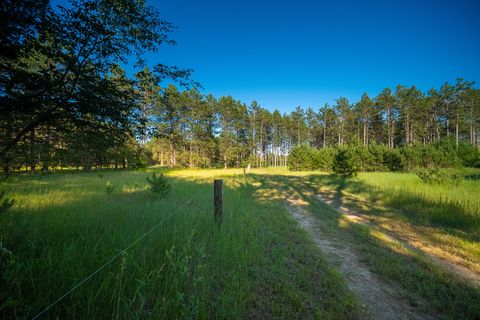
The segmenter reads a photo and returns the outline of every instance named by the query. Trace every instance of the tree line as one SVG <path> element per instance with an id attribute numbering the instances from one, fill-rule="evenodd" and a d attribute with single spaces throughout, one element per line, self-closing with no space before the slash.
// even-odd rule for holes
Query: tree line
<path id="1" fill-rule="evenodd" d="M 317 111 L 312 108 L 305 109 L 298 107 L 289 114 L 272 111 L 262 107 L 254 100 L 249 106 L 230 96 L 216 98 L 211 95 L 203 95 L 196 89 L 180 92 L 172 85 L 163 90 L 159 90 L 156 101 L 150 104 L 150 111 L 145 120 L 147 131 L 153 133 L 147 145 L 155 162 L 163 165 L 197 167 L 221 166 L 226 167 L 247 165 L 258 166 L 286 166 L 293 147 L 303 144 L 317 150 L 342 146 L 372 150 L 388 149 L 401 151 L 407 162 L 404 167 L 432 165 L 417 160 L 409 161 L 413 156 L 426 158 L 425 154 L 434 155 L 444 151 L 443 157 L 453 159 L 449 162 L 435 158 L 439 165 L 447 166 L 456 163 L 471 165 L 476 164 L 480 142 L 478 134 L 480 127 L 480 90 L 473 88 L 474 83 L 458 79 L 455 85 L 446 83 L 440 88 L 423 93 L 415 87 L 397 86 L 394 92 L 388 88 L 372 99 L 365 93 L 357 103 L 350 103 L 346 97 L 340 97 L 333 106 L 325 105 Z"/>
<path id="2" fill-rule="evenodd" d="M 422 158 L 426 149 L 451 150 L 450 156 L 467 153 L 470 160 L 460 162 L 470 165 L 477 163 L 473 155 L 480 146 L 480 90 L 474 87 L 474 82 L 459 79 L 453 84 L 446 83 L 439 88 L 423 92 L 417 88 L 400 85 L 393 89 L 386 88 L 375 97 L 364 94 L 357 103 L 340 96 L 333 105 L 326 104 L 318 109 L 298 107 L 288 114 L 260 106 L 256 101 L 246 104 L 230 96 L 215 97 L 201 92 L 199 84 L 191 79 L 191 70 L 165 65 L 146 66 L 142 57 L 145 52 L 158 50 L 161 44 L 174 44 L 169 35 L 176 27 L 159 18 L 159 12 L 141 1 L 127 0 L 72 0 L 69 6 L 52 8 L 48 0 L 5 0 L 0 6 L 0 160 L 4 172 L 19 170 L 45 171 L 61 167 L 89 169 L 96 168 L 129 168 L 155 164 L 180 167 L 288 166 L 289 154 L 299 154 L 297 146 L 305 145 L 328 158 L 329 149 L 349 146 L 375 153 L 379 150 L 390 158 L 398 151 L 407 159 L 408 151 Z M 121 66 L 128 62 L 127 56 L 136 58 L 137 72 L 129 78 Z"/>

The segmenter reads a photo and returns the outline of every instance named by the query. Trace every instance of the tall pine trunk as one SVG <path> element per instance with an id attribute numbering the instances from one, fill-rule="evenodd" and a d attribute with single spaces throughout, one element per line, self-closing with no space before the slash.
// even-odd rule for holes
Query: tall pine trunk
<path id="1" fill-rule="evenodd" d="M 35 172 L 35 165 L 36 167 L 35 158 L 35 129 L 32 129 L 30 133 L 30 170 L 31 172 Z"/>
<path id="2" fill-rule="evenodd" d="M 192 143 L 190 140 L 189 147 L 189 167 L 192 168 L 193 168 L 193 162 L 192 147 Z"/>
<path id="3" fill-rule="evenodd" d="M 170 141 L 170 166 L 171 166 L 175 167 L 176 163 L 174 162 L 176 162 L 175 153 L 175 149 L 172 141 Z"/>
<path id="4" fill-rule="evenodd" d="M 456 145 L 456 149 L 458 149 L 459 139 L 459 116 L 458 112 L 456 116 L 455 133 Z"/>
<path id="5" fill-rule="evenodd" d="M 325 114 L 324 118 L 324 122 L 323 139 L 323 147 L 325 148 L 327 145 L 326 135 L 327 127 L 327 119 Z"/>
<path id="6" fill-rule="evenodd" d="M 409 121 L 409 115 L 407 111 L 406 117 L 405 128 L 405 132 L 406 144 L 409 145 L 410 143 L 410 137 L 409 124 L 410 126 Z"/>
<path id="7" fill-rule="evenodd" d="M 387 132 L 388 132 L 387 136 L 388 144 L 389 148 L 393 148 L 392 129 L 392 120 L 391 109 L 389 106 L 387 109 L 387 121 L 388 125 Z"/>
<path id="8" fill-rule="evenodd" d="M 161 148 L 160 155 L 161 166 L 164 166 L 164 148 L 162 144 Z"/>
<path id="9" fill-rule="evenodd" d="M 368 144 L 368 128 L 366 120 L 364 120 L 363 127 L 363 142 L 364 146 L 367 146 Z"/>
<path id="10" fill-rule="evenodd" d="M 449 108 L 447 104 L 445 116 L 446 116 L 446 129 L 447 137 L 451 136 L 450 135 L 450 127 L 449 112 Z"/>
<path id="11" fill-rule="evenodd" d="M 474 123 L 473 108 L 473 104 L 471 104 L 470 109 L 470 141 L 472 145 L 475 145 L 475 136 Z"/>
<path id="12" fill-rule="evenodd" d="M 393 119 L 392 123 L 392 127 L 391 130 L 392 128 L 391 139 L 391 145 L 393 149 L 395 146 L 394 142 L 395 132 L 395 122 Z"/>

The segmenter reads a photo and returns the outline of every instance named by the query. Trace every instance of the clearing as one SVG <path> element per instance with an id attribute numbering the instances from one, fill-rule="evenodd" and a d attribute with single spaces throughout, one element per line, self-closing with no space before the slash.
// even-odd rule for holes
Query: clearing
<path id="1" fill-rule="evenodd" d="M 65 173 L 14 177 L 7 182 L 8 195 L 16 199 L 14 207 L 3 217 L 6 237 L 4 243 L 13 253 L 2 279 L 1 305 L 0 314 L 6 318 L 31 318 L 114 256 L 120 256 L 42 315 L 46 318 L 129 318 L 196 318 L 409 319 L 441 318 L 450 319 L 476 319 L 480 314 L 480 292 L 478 284 L 480 254 L 479 239 L 480 204 L 477 198 L 480 182 L 463 180 L 455 189 L 423 184 L 414 174 L 364 173 L 357 178 L 346 180 L 315 172 L 292 172 L 282 169 L 254 169 L 244 177 L 242 170 L 162 170 L 170 179 L 172 190 L 165 200 L 157 200 L 148 194 L 145 177 L 160 170 L 153 168 L 143 171 L 104 171 L 85 173 Z M 213 178 L 224 178 L 224 217 L 220 227 L 213 222 Z M 160 222 L 159 226 L 140 241 L 134 242 Z M 114 187 L 110 195 L 104 188 L 108 180 Z"/>

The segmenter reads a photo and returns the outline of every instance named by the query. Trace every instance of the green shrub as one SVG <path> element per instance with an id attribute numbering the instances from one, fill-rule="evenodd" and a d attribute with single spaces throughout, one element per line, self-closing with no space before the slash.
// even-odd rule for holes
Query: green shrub
<path id="1" fill-rule="evenodd" d="M 478 149 L 473 145 L 469 143 L 460 143 L 458 147 L 457 154 L 459 158 L 462 163 L 462 165 L 466 166 L 473 167 L 480 163 L 480 153 Z"/>
<path id="2" fill-rule="evenodd" d="M 389 150 L 387 146 L 381 144 L 373 143 L 372 144 L 368 146 L 368 152 L 370 155 L 368 158 L 368 162 L 366 162 L 367 166 L 365 170 L 370 171 L 384 171 L 388 170 L 388 168 L 386 164 L 386 154 L 387 154 Z"/>
<path id="3" fill-rule="evenodd" d="M 298 145 L 293 147 L 289 155 L 288 162 L 289 169 L 294 171 L 303 170 L 317 170 L 332 171 L 335 158 L 341 148 L 345 148 L 351 151 L 354 165 L 359 171 L 413 171 L 417 168 L 457 168 L 463 166 L 475 166 L 480 167 L 480 151 L 473 146 L 467 143 L 460 143 L 457 148 L 455 141 L 450 138 L 437 143 L 424 144 L 419 142 L 409 145 L 392 149 L 383 144 L 371 143 L 368 147 L 363 145 L 358 139 L 354 139 L 347 145 L 322 148 L 318 149 L 305 145 Z M 455 180 L 452 177 L 447 180 Z"/>
<path id="4" fill-rule="evenodd" d="M 455 143 L 452 139 L 445 139 L 439 143 L 427 144 L 417 143 L 407 146 L 402 147 L 400 151 L 404 157 L 407 170 L 413 170 L 416 168 L 442 168 L 457 167 L 461 165 L 461 161 L 457 154 Z"/>
<path id="5" fill-rule="evenodd" d="M 107 181 L 107 183 L 105 185 L 106 192 L 107 194 L 111 194 L 112 193 L 114 189 L 113 184 L 109 181 Z"/>
<path id="6" fill-rule="evenodd" d="M 12 207 L 14 203 L 14 199 L 6 197 L 6 191 L 2 190 L 0 190 L 0 214 L 4 213 L 5 212 Z"/>
<path id="7" fill-rule="evenodd" d="M 292 148 L 288 157 L 288 165 L 289 169 L 293 171 L 310 170 L 315 170 L 315 162 L 314 164 L 315 155 L 314 151 L 315 149 L 307 145 L 297 145 Z"/>
<path id="8" fill-rule="evenodd" d="M 357 140 L 355 140 L 346 147 L 351 151 L 351 155 L 353 159 L 358 170 L 365 171 L 372 171 L 375 164 L 375 160 L 371 153 L 370 153 L 368 148 L 362 144 Z"/>
<path id="9" fill-rule="evenodd" d="M 401 152 L 397 149 L 389 149 L 385 152 L 384 156 L 383 161 L 384 159 L 384 165 L 391 171 L 401 171 L 405 170 L 406 165 L 405 163 L 405 159 Z"/>
<path id="10" fill-rule="evenodd" d="M 171 186 L 167 179 L 161 172 L 157 178 L 156 173 L 152 173 L 152 177 L 146 177 L 146 179 L 150 186 L 150 192 L 156 197 L 161 198 L 165 198 L 171 190 Z"/>
<path id="11" fill-rule="evenodd" d="M 341 148 L 335 157 L 333 165 L 333 172 L 338 175 L 345 177 L 351 177 L 356 176 L 358 171 L 358 167 L 352 150 L 348 148 Z"/>
<path id="12" fill-rule="evenodd" d="M 14 203 L 14 199 L 6 197 L 6 191 L 0 189 L 0 277 L 2 277 L 6 267 L 9 263 L 11 259 L 12 255 L 11 251 L 4 247 L 3 243 L 3 239 L 6 237 L 11 226 L 10 223 L 7 223 L 5 213 L 12 207 Z"/>
<path id="13" fill-rule="evenodd" d="M 313 169 L 317 169 L 330 172 L 332 171 L 333 165 L 334 160 L 337 153 L 337 149 L 334 147 L 327 147 L 323 148 L 314 150 L 314 162 L 315 168 Z"/>

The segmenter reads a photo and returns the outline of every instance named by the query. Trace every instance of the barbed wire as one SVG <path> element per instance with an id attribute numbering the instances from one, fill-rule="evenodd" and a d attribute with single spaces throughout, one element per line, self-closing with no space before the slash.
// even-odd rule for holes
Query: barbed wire
<path id="1" fill-rule="evenodd" d="M 98 268 L 93 272 L 78 283 L 64 294 L 57 299 L 51 303 L 40 312 L 33 317 L 32 320 L 37 319 L 45 313 L 52 307 L 61 301 L 70 294 L 102 270 L 108 266 L 115 260 L 122 255 L 128 250 L 150 234 L 156 229 L 170 218 L 177 212 L 182 209 L 196 198 L 203 191 L 200 191 L 197 193 L 187 201 L 180 206 L 173 210 L 170 214 L 155 225 L 149 230 L 126 247 Z"/>

